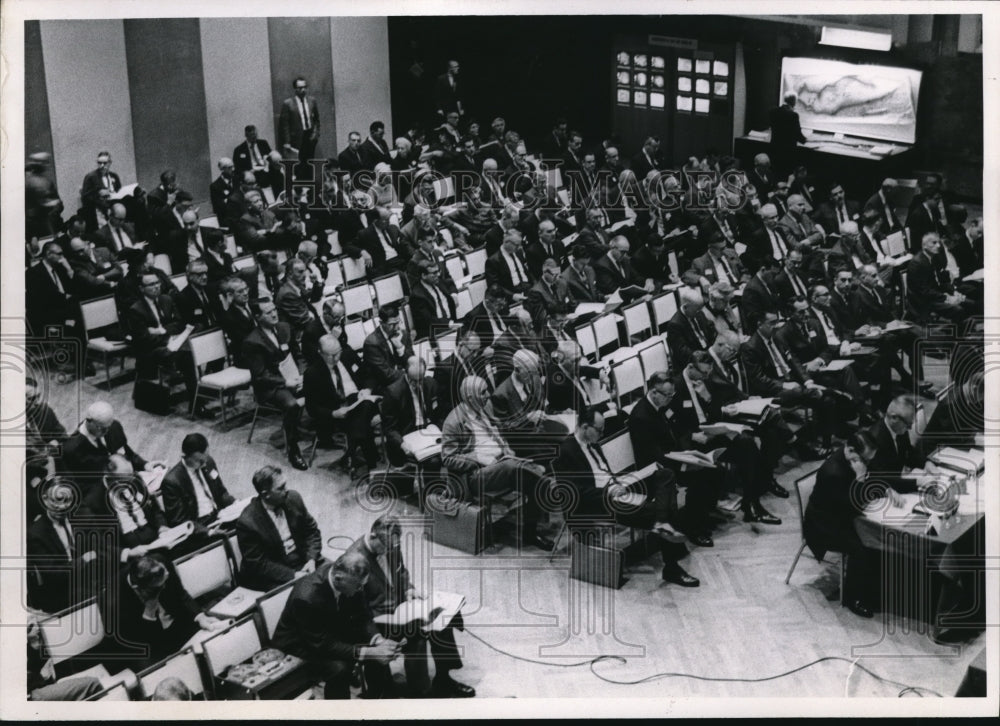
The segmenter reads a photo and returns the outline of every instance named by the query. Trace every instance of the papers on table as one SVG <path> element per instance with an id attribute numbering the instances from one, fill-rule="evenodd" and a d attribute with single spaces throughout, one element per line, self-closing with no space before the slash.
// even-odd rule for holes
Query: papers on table
<path id="1" fill-rule="evenodd" d="M 227 618 L 237 618 L 254 608 L 257 599 L 265 593 L 243 587 L 238 587 L 218 603 L 210 608 L 208 614 L 214 617 Z"/>
<path id="2" fill-rule="evenodd" d="M 984 270 L 985 269 L 981 268 L 977 270 L 964 277 L 963 280 L 967 282 L 982 281 L 984 280 Z"/>
<path id="3" fill-rule="evenodd" d="M 624 227 L 629 226 L 633 226 L 634 224 L 633 220 L 627 219 L 615 223 L 608 227 L 608 231 L 614 232 Z"/>
<path id="4" fill-rule="evenodd" d="M 424 428 L 410 433 L 404 436 L 402 441 L 404 450 L 409 451 L 416 461 L 421 462 L 441 453 L 441 430 L 435 425 L 431 424 Z"/>
<path id="5" fill-rule="evenodd" d="M 834 359 L 825 365 L 820 371 L 825 372 L 833 372 L 842 370 L 852 365 L 855 361 L 848 359 Z"/>
<path id="6" fill-rule="evenodd" d="M 615 476 L 618 482 L 624 485 L 629 485 L 637 483 L 651 476 L 656 472 L 658 468 L 656 463 L 652 463 L 640 469 Z M 625 501 L 625 496 L 615 498 L 619 501 Z M 629 492 L 630 495 L 635 493 Z"/>
<path id="7" fill-rule="evenodd" d="M 465 603 L 465 597 L 456 593 L 440 591 L 434 591 L 430 598 L 423 599 L 417 598 L 402 602 L 393 613 L 375 616 L 373 620 L 376 624 L 391 626 L 402 627 L 415 622 L 419 623 L 424 631 L 440 631 L 446 629 Z"/>
<path id="8" fill-rule="evenodd" d="M 294 390 L 298 388 L 302 381 L 302 377 L 297 365 L 290 352 L 282 361 L 279 365 L 279 371 L 284 379 L 286 384 L 289 388 Z"/>
<path id="9" fill-rule="evenodd" d="M 981 476 L 984 471 L 985 461 L 984 451 L 979 449 L 962 450 L 951 447 L 945 447 L 933 453 L 929 459 L 940 467 L 972 477 Z"/>
<path id="10" fill-rule="evenodd" d="M 166 347 L 172 352 L 177 352 L 188 339 L 190 335 L 194 330 L 194 326 L 189 324 L 179 333 L 170 337 Z"/>

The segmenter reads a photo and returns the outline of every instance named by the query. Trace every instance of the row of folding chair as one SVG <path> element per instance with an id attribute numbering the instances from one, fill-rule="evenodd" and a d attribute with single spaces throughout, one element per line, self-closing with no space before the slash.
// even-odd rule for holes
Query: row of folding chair
<path id="1" fill-rule="evenodd" d="M 676 291 L 668 291 L 655 296 L 649 301 L 640 301 L 624 306 L 615 312 L 602 314 L 575 328 L 575 335 L 585 357 L 594 363 L 621 348 L 663 334 L 669 321 L 678 310 L 678 303 Z"/>

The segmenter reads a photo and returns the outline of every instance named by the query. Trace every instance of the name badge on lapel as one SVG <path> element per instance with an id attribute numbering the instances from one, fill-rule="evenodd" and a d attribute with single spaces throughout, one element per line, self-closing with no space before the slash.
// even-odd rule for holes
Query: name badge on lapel
<path id="1" fill-rule="evenodd" d="M 208 473 L 209 478 L 213 479 L 214 480 L 219 478 L 218 470 L 214 469 Z"/>
<path id="2" fill-rule="evenodd" d="M 682 408 L 687 409 L 689 409 L 693 407 L 693 402 L 690 400 L 684 400 L 682 403 Z"/>
<path id="3" fill-rule="evenodd" d="M 194 315 L 199 316 L 203 314 L 203 310 L 199 308 L 200 309 L 195 309 L 193 312 Z"/>
<path id="4" fill-rule="evenodd" d="M 809 337 L 812 338 L 816 338 L 817 336 L 817 334 L 815 330 L 810 330 L 809 333 Z"/>
<path id="5" fill-rule="evenodd" d="M 672 409 L 667 409 L 665 416 L 667 419 L 671 419 L 674 415 L 674 413 Z"/>
<path id="6" fill-rule="evenodd" d="M 282 343 L 280 346 L 280 350 L 283 352 L 287 352 L 289 350 L 289 346 L 286 344 Z"/>

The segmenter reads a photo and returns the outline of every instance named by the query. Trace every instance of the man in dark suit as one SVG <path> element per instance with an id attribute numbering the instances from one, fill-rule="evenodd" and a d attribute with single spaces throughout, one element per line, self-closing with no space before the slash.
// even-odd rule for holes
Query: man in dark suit
<path id="1" fill-rule="evenodd" d="M 256 326 L 255 317 L 250 306 L 250 289 L 245 280 L 237 277 L 232 277 L 224 280 L 220 287 L 221 309 L 219 317 L 219 324 L 223 329 L 229 341 L 229 351 L 233 358 L 233 363 L 239 367 L 247 367 L 243 358 L 243 342 L 246 337 Z"/>
<path id="2" fill-rule="evenodd" d="M 487 259 L 485 269 L 486 279 L 488 287 L 499 287 L 508 297 L 516 302 L 524 300 L 533 283 L 528 270 L 522 247 L 522 238 L 520 232 L 511 228 L 504 235 L 500 249 Z"/>
<path id="3" fill-rule="evenodd" d="M 284 151 L 284 156 L 288 157 L 296 154 L 299 161 L 296 176 L 303 176 L 307 161 L 315 158 L 320 131 L 320 118 L 316 99 L 308 94 L 308 83 L 304 77 L 298 76 L 293 82 L 294 95 L 284 100 L 279 115 L 278 142 Z"/>
<path id="4" fill-rule="evenodd" d="M 375 121 L 370 124 L 368 137 L 363 143 L 360 148 L 366 169 L 373 170 L 378 163 L 392 164 L 392 159 L 388 145 L 384 138 L 385 134 L 385 124 L 380 121 Z"/>
<path id="5" fill-rule="evenodd" d="M 924 487 L 922 481 L 912 476 L 906 476 L 906 470 L 923 467 L 926 461 L 925 454 L 921 449 L 912 445 L 909 434 L 916 412 L 916 408 L 912 398 L 906 394 L 895 398 L 890 402 L 882 419 L 874 423 L 868 430 L 875 442 L 876 448 L 874 455 L 869 462 L 869 470 L 872 478 L 902 493 L 914 492 Z"/>
<path id="6" fill-rule="evenodd" d="M 740 300 L 740 311 L 745 327 L 745 332 L 750 333 L 754 331 L 754 320 L 759 318 L 764 312 L 778 313 L 781 303 L 774 287 L 775 270 L 769 262 L 764 262 L 751 279 L 747 282 Z"/>
<path id="7" fill-rule="evenodd" d="M 749 254 L 753 257 L 756 264 L 761 264 L 765 262 L 772 262 L 781 263 L 791 248 L 793 240 L 786 235 L 786 231 L 778 224 L 779 214 L 775 204 L 763 204 L 758 211 L 758 214 L 762 222 L 762 227 L 749 243 Z"/>
<path id="8" fill-rule="evenodd" d="M 315 424 L 320 443 L 328 447 L 332 446 L 332 433 L 339 429 L 347 435 L 347 450 L 344 460 L 353 464 L 363 462 L 370 470 L 374 468 L 379 458 L 372 430 L 372 421 L 379 410 L 368 389 L 362 387 L 362 379 L 341 358 L 342 347 L 337 338 L 329 334 L 321 337 L 318 342 L 321 360 L 312 362 L 305 372 L 303 386 L 306 409 Z"/>
<path id="9" fill-rule="evenodd" d="M 847 199 L 842 184 L 834 182 L 830 188 L 828 201 L 821 203 L 812 215 L 816 222 L 820 224 L 828 235 L 837 233 L 842 224 L 849 221 L 858 222 L 861 209 L 860 204 L 856 201 Z"/>
<path id="10" fill-rule="evenodd" d="M 851 301 L 854 276 L 849 269 L 838 270 L 834 278 L 832 289 L 830 289 L 830 299 L 827 304 L 836 324 L 846 330 L 855 331 L 868 321 L 858 316 Z"/>
<path id="11" fill-rule="evenodd" d="M 547 409 L 546 388 L 542 380 L 543 372 L 541 358 L 537 353 L 529 350 L 518 350 L 511 355 L 511 375 L 497 386 L 490 398 L 492 416 L 498 428 L 513 451 L 519 456 L 541 463 L 550 460 L 557 444 L 570 432 L 559 422 L 547 419 L 545 414 Z"/>
<path id="12" fill-rule="evenodd" d="M 459 612 L 448 625 L 440 630 L 426 634 L 412 626 L 391 626 L 386 629 L 387 638 L 399 642 L 406 641 L 400 649 L 405 658 L 405 669 L 407 689 L 411 697 L 431 696 L 440 697 L 474 697 L 475 690 L 452 679 L 448 673 L 463 666 L 455 641 L 454 628 L 464 628 L 462 617 Z M 392 614 L 402 602 L 424 598 L 416 589 L 403 559 L 400 543 L 402 531 L 398 519 L 390 515 L 377 518 L 368 533 L 357 540 L 348 548 L 347 553 L 362 555 L 367 562 L 369 575 L 363 586 L 364 596 L 374 615 Z M 435 665 L 435 677 L 432 685 L 428 674 L 427 659 L 428 640 Z"/>
<path id="13" fill-rule="evenodd" d="M 882 183 L 879 190 L 866 201 L 864 207 L 865 211 L 871 209 L 877 211 L 881 222 L 881 233 L 887 235 L 898 231 L 902 231 L 903 227 L 895 212 L 897 190 L 899 186 L 897 180 L 890 178 L 885 178 Z"/>
<path id="14" fill-rule="evenodd" d="M 346 244 L 344 248 L 346 254 L 355 259 L 362 257 L 362 251 L 367 253 L 370 263 L 366 260 L 369 276 L 374 277 L 402 269 L 410 253 L 402 243 L 399 226 L 390 224 L 391 214 L 387 208 L 379 207 L 374 210 L 367 227 L 359 232 L 352 242 Z"/>
<path id="15" fill-rule="evenodd" d="M 473 308 L 466 316 L 463 321 L 463 332 L 471 331 L 476 333 L 483 349 L 491 348 L 496 340 L 506 331 L 509 324 L 509 301 L 505 293 L 499 287 L 487 288 L 483 301 Z"/>
<path id="16" fill-rule="evenodd" d="M 941 244 L 939 234 L 928 231 L 921 240 L 921 251 L 910 260 L 907 266 L 907 304 L 917 321 L 923 323 L 932 313 L 942 316 L 959 324 L 975 312 L 975 305 L 960 292 L 955 290 L 949 274 L 943 267 L 940 254 Z"/>
<path id="17" fill-rule="evenodd" d="M 803 254 L 800 249 L 794 247 L 786 256 L 782 270 L 775 275 L 773 289 L 777 296 L 782 310 L 790 314 L 792 300 L 800 296 L 808 298 L 808 285 L 802 274 Z"/>
<path id="18" fill-rule="evenodd" d="M 316 317 L 315 311 L 310 303 L 311 285 L 308 284 L 305 263 L 297 257 L 293 257 L 285 263 L 285 276 L 275 296 L 275 303 L 278 309 L 279 316 L 290 326 L 296 349 L 305 327 Z"/>
<path id="19" fill-rule="evenodd" d="M 754 165 L 752 169 L 746 173 L 747 180 L 753 185 L 757 192 L 758 198 L 763 199 L 767 199 L 768 195 L 774 188 L 776 181 L 776 175 L 772 169 L 770 157 L 766 153 L 761 153 L 754 156 Z"/>
<path id="20" fill-rule="evenodd" d="M 358 663 L 362 664 L 367 694 L 371 697 L 380 697 L 392 683 L 388 665 L 400 653 L 401 643 L 384 638 L 379 632 L 364 594 L 365 580 L 371 576 L 367 559 L 360 552 L 344 552 L 334 563 L 325 564 L 296 582 L 281 614 L 271 645 L 277 649 L 304 659 L 316 677 L 324 682 L 324 696 L 326 700 L 349 699 L 352 676 Z"/>
<path id="21" fill-rule="evenodd" d="M 97 156 L 97 169 L 87 173 L 84 178 L 81 189 L 81 200 L 84 206 L 95 205 L 97 194 L 102 188 L 116 194 L 121 188 L 121 182 L 118 174 L 110 170 L 112 160 L 109 151 L 100 151 Z"/>
<path id="22" fill-rule="evenodd" d="M 409 336 L 401 326 L 401 318 L 399 308 L 394 305 L 387 305 L 379 308 L 379 318 L 382 324 L 365 339 L 363 349 L 363 358 L 373 378 L 376 392 L 380 393 L 390 384 L 402 376 L 406 365 L 406 361 L 413 352 Z"/>
<path id="23" fill-rule="evenodd" d="M 126 316 L 128 329 L 132 337 L 132 344 L 136 357 L 137 376 L 149 379 L 156 379 L 160 370 L 165 369 L 173 373 L 179 371 L 178 360 L 181 351 L 171 351 L 168 344 L 172 336 L 179 334 L 186 328 L 172 298 L 162 294 L 160 280 L 154 273 L 143 273 L 141 277 L 141 298 L 128 309 Z M 187 386 L 193 393 L 193 382 L 185 378 Z"/>
<path id="24" fill-rule="evenodd" d="M 619 290 L 623 299 L 631 301 L 642 294 L 624 291 L 630 287 L 642 287 L 647 283 L 633 272 L 629 257 L 630 245 L 627 238 L 622 235 L 618 235 L 611 239 L 607 253 L 597 258 L 593 263 L 593 268 L 598 291 L 603 295 L 607 296 Z M 651 285 L 649 289 L 643 288 L 646 293 L 653 291 Z"/>
<path id="25" fill-rule="evenodd" d="M 550 258 L 544 261 L 539 279 L 528 292 L 524 306 L 532 318 L 535 330 L 540 332 L 544 329 L 546 318 L 557 311 L 564 313 L 575 308 L 575 303 L 565 281 L 560 277 L 561 273 L 558 262 Z"/>
<path id="26" fill-rule="evenodd" d="M 596 274 L 589 261 L 585 248 L 574 246 L 572 253 L 572 259 L 568 267 L 563 271 L 561 278 L 566 284 L 570 294 L 577 303 L 588 302 L 598 302 L 603 301 L 604 297 L 599 291 L 596 284 Z"/>
<path id="27" fill-rule="evenodd" d="M 73 338 L 82 338 L 82 322 L 73 292 L 73 284 L 74 272 L 71 265 L 64 255 L 64 250 L 58 242 L 48 241 L 42 248 L 41 262 L 27 269 L 25 273 L 25 304 L 28 324 L 31 332 L 36 335 L 45 336 L 47 326 L 58 326 L 66 336 Z"/>
<path id="28" fill-rule="evenodd" d="M 566 257 L 565 247 L 557 235 L 557 224 L 551 219 L 543 219 L 537 223 L 537 239 L 528 243 L 525 247 L 525 256 L 529 272 L 533 279 L 538 280 L 541 276 L 543 263 L 548 259 L 554 259 L 557 264 L 557 269 L 561 269 Z M 530 235 L 525 232 L 525 238 L 530 239 Z"/>
<path id="29" fill-rule="evenodd" d="M 230 196 L 235 190 L 235 180 L 234 176 L 235 168 L 233 160 L 227 157 L 223 157 L 218 160 L 217 164 L 220 174 L 209 186 L 211 204 L 213 212 L 221 223 L 225 216 L 226 206 Z"/>
<path id="30" fill-rule="evenodd" d="M 73 507 L 75 484 L 67 479 L 55 477 L 43 482 L 38 491 L 44 512 L 34 521 L 29 522 L 26 534 L 28 605 L 50 614 L 57 613 L 86 599 L 100 584 L 94 569 L 97 556 L 95 551 L 87 548 L 84 538 L 78 541 L 76 533 L 78 526 Z"/>
<path id="31" fill-rule="evenodd" d="M 704 302 L 699 290 L 685 287 L 681 291 L 681 303 L 678 310 L 668 322 L 666 327 L 672 365 L 680 369 L 689 363 L 692 352 L 696 350 L 706 350 L 714 341 L 717 333 L 715 327 L 703 314 Z"/>
<path id="32" fill-rule="evenodd" d="M 69 259 L 73 273 L 72 284 L 78 300 L 85 301 L 112 294 L 117 284 L 123 277 L 123 271 L 108 250 L 102 247 L 95 247 L 93 243 L 75 236 L 69 243 L 71 252 Z"/>
<path id="33" fill-rule="evenodd" d="M 161 560 L 150 556 L 143 556 L 132 561 L 122 573 L 115 587 L 108 587 L 103 609 L 110 630 L 115 633 L 116 647 L 120 652 L 114 659 L 116 664 L 137 671 L 156 663 L 179 650 L 199 629 L 215 631 L 228 627 L 228 621 L 214 618 L 201 611 L 177 578 Z"/>
<path id="34" fill-rule="evenodd" d="M 464 329 L 459 334 L 454 352 L 439 363 L 434 369 L 433 379 L 436 385 L 438 400 L 437 417 L 443 420 L 454 407 L 458 400 L 458 396 L 462 381 L 469 377 L 479 376 L 486 380 L 491 390 L 495 387 L 495 377 L 490 359 L 493 354 L 492 348 L 489 356 L 484 355 L 480 337 L 473 329 Z"/>
<path id="35" fill-rule="evenodd" d="M 404 436 L 429 424 L 440 426 L 447 411 L 443 411 L 438 393 L 437 374 L 442 365 L 435 372 L 435 379 L 425 376 L 426 364 L 422 358 L 409 356 L 405 375 L 392 383 L 386 390 L 381 403 L 382 428 L 389 460 L 393 466 L 403 466 L 408 460 L 402 445 Z M 460 344 L 455 351 L 462 349 Z"/>
<path id="36" fill-rule="evenodd" d="M 233 161 L 236 171 L 242 175 L 246 172 L 251 172 L 261 186 L 268 186 L 267 176 L 268 158 L 272 150 L 269 144 L 266 140 L 258 138 L 258 131 L 255 125 L 246 125 L 244 133 L 245 137 L 244 141 L 233 149 Z"/>
<path id="37" fill-rule="evenodd" d="M 657 155 L 659 150 L 660 144 L 659 136 L 650 136 L 645 139 L 642 148 L 631 160 L 631 170 L 639 181 L 645 180 L 648 173 L 660 167 L 660 161 Z"/>
<path id="38" fill-rule="evenodd" d="M 777 166 L 782 173 L 790 171 L 795 164 L 797 156 L 796 152 L 798 143 L 804 143 L 806 139 L 801 130 L 798 114 L 794 111 L 797 99 L 795 93 L 789 93 L 784 96 L 784 103 L 769 112 L 769 117 L 771 129 L 771 153 Z"/>
<path id="39" fill-rule="evenodd" d="M 691 268 L 697 275 L 705 293 L 713 283 L 721 280 L 725 281 L 734 286 L 738 286 L 750 279 L 734 249 L 728 245 L 727 240 L 719 234 L 708 237 L 707 246 L 708 251 L 703 255 L 692 260 Z"/>
<path id="40" fill-rule="evenodd" d="M 338 154 L 337 160 L 341 171 L 345 173 L 351 178 L 359 171 L 366 168 L 361 152 L 361 143 L 362 141 L 360 133 L 356 131 L 351 131 L 348 136 L 348 146 Z"/>
<path id="41" fill-rule="evenodd" d="M 322 543 L 320 531 L 298 492 L 287 489 L 285 477 L 280 468 L 266 465 L 253 474 L 253 483 L 257 496 L 253 498 L 236 522 L 237 539 L 243 557 L 240 570 L 240 581 L 243 586 L 265 592 L 295 578 L 298 573 L 309 574 L 325 561 L 321 555 Z"/>
<path id="42" fill-rule="evenodd" d="M 208 266 L 202 260 L 195 260 L 187 264 L 186 275 L 188 284 L 178 295 L 176 299 L 178 313 L 186 325 L 194 326 L 196 332 L 204 331 L 219 325 L 221 317 L 221 311 L 218 299 L 211 296 L 207 288 L 208 274 Z"/>
<path id="43" fill-rule="evenodd" d="M 120 259 L 126 258 L 129 253 L 128 250 L 135 248 L 141 249 L 145 248 L 145 242 L 140 239 L 135 226 L 128 220 L 126 207 L 122 204 L 116 203 L 110 206 L 106 224 L 97 229 L 93 234 L 93 239 L 96 244 L 107 249 L 114 255 Z"/>
<path id="44" fill-rule="evenodd" d="M 196 529 L 206 533 L 205 526 L 215 518 L 220 510 L 232 504 L 235 500 L 224 485 L 215 461 L 208 453 L 208 441 L 202 433 L 193 433 L 185 436 L 181 446 L 182 456 L 180 461 L 166 473 L 161 484 L 160 493 L 162 498 L 166 523 L 172 527 L 188 521 L 195 523 Z"/>
<path id="45" fill-rule="evenodd" d="M 306 470 L 308 465 L 301 455 L 298 445 L 299 438 L 298 423 L 301 416 L 301 408 L 297 401 L 297 392 L 301 384 L 301 375 L 287 381 L 281 368 L 284 361 L 287 367 L 291 354 L 291 332 L 288 324 L 279 322 L 277 310 L 273 302 L 263 302 L 258 304 L 256 315 L 257 326 L 244 339 L 242 346 L 242 359 L 251 372 L 254 393 L 257 403 L 277 407 L 283 414 L 283 426 L 289 462 L 295 469 Z"/>
<path id="46" fill-rule="evenodd" d="M 816 387 L 808 373 L 796 359 L 786 350 L 782 350 L 773 338 L 778 318 L 777 314 L 766 311 L 757 315 L 755 333 L 741 348 L 741 357 L 747 373 L 751 394 L 778 398 L 781 404 L 788 407 L 806 406 L 814 410 L 824 449 L 829 447 L 836 422 L 836 404 L 832 393 Z"/>
<path id="47" fill-rule="evenodd" d="M 433 262 L 424 262 L 420 282 L 411 287 L 409 301 L 413 315 L 414 334 L 419 338 L 434 338 L 437 333 L 445 332 L 456 325 L 456 310 L 453 298 L 439 285 L 440 267 Z"/>
<path id="48" fill-rule="evenodd" d="M 433 96 L 437 115 L 444 119 L 448 113 L 454 111 L 461 115 L 465 112 L 460 91 L 458 78 L 460 67 L 458 61 L 449 60 L 446 73 L 437 77 L 434 85 Z"/>
<path id="49" fill-rule="evenodd" d="M 79 478 L 78 482 L 86 490 L 93 481 L 104 472 L 109 457 L 114 453 L 118 453 L 126 457 L 137 471 L 149 471 L 155 468 L 164 466 L 162 462 L 146 460 L 131 448 L 122 426 L 115 418 L 113 408 L 105 401 L 96 401 L 87 408 L 84 420 L 80 425 L 66 440 L 63 446 L 61 459 L 57 461 L 59 470 Z"/>
<path id="50" fill-rule="evenodd" d="M 867 432 L 862 430 L 849 437 L 843 447 L 826 460 L 817 473 L 816 483 L 806 507 L 803 523 L 803 532 L 807 544 L 817 558 L 822 559 L 827 551 L 843 552 L 848 559 L 849 576 L 845 578 L 842 600 L 856 614 L 865 618 L 873 617 L 872 608 L 878 605 L 873 594 L 878 582 L 879 553 L 866 549 L 856 531 L 854 520 L 862 514 L 862 505 L 870 500 L 869 492 L 873 484 L 869 479 L 869 462 L 875 454 L 875 443 Z"/>
<path id="51" fill-rule="evenodd" d="M 513 356 L 520 351 L 530 351 L 540 355 L 544 355 L 540 338 L 534 333 L 530 314 L 525 309 L 520 309 L 513 312 L 509 319 L 507 330 L 498 338 L 493 343 L 494 352 L 491 361 L 494 371 L 494 384 L 499 385 L 511 372 L 513 368 Z"/>
<path id="52" fill-rule="evenodd" d="M 584 216 L 586 220 L 581 227 L 572 250 L 573 256 L 577 257 L 577 250 L 590 261 L 595 261 L 607 253 L 611 247 L 612 235 L 604 229 L 604 216 L 600 208 L 594 207 L 587 209 Z"/>

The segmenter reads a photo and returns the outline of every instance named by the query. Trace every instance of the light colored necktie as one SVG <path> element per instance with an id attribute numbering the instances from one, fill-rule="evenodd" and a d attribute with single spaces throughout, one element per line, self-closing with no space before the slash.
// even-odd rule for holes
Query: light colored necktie
<path id="1" fill-rule="evenodd" d="M 309 114 L 306 105 L 305 99 L 299 98 L 298 100 L 299 102 L 301 117 L 302 118 L 303 130 L 309 130 L 310 126 Z"/>

